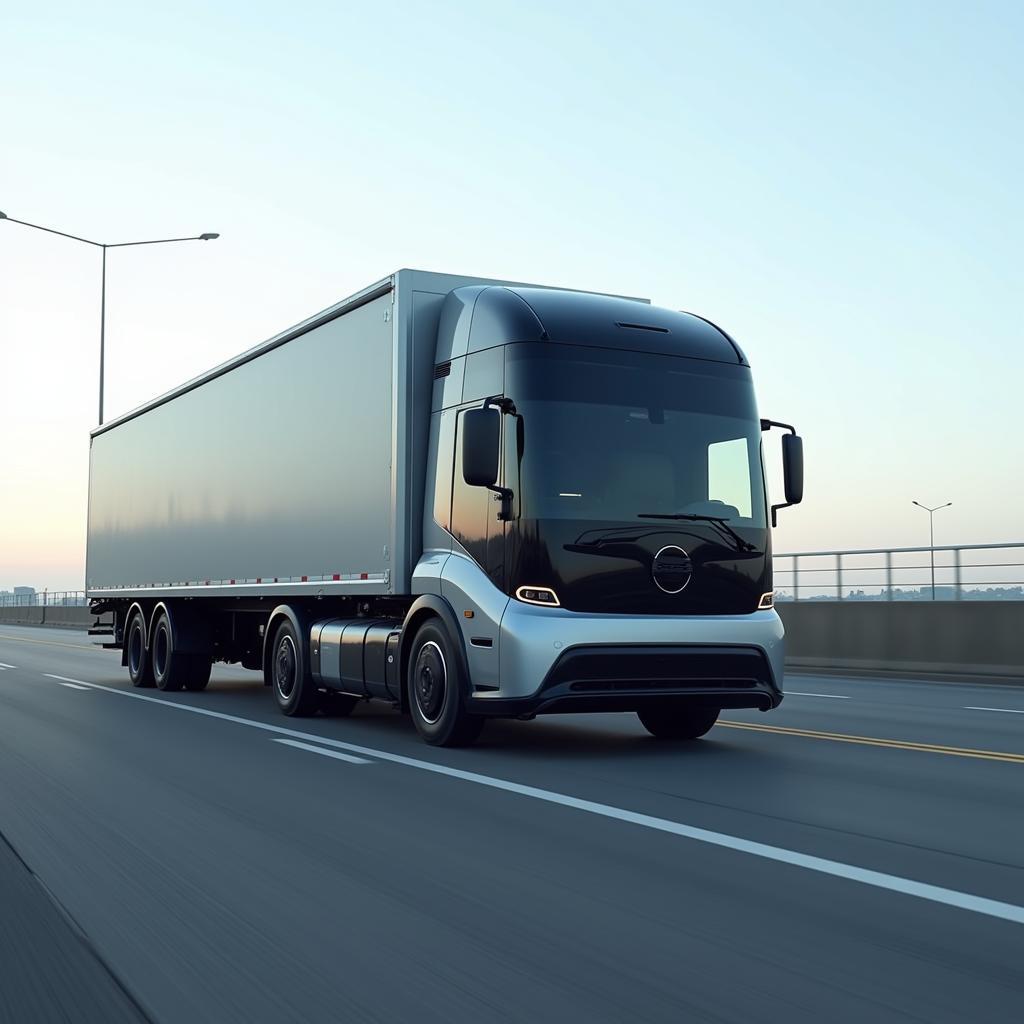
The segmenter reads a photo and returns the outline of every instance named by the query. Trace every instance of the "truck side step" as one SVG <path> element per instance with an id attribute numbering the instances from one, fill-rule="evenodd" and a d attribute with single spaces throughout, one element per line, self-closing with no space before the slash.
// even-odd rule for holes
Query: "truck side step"
<path id="1" fill-rule="evenodd" d="M 113 627 L 106 625 L 95 625 L 87 630 L 89 636 L 113 636 Z"/>

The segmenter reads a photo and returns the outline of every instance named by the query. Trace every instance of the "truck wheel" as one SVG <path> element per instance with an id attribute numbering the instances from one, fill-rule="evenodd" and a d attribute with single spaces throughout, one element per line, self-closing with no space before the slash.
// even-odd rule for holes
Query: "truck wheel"
<path id="1" fill-rule="evenodd" d="M 153 678 L 158 688 L 167 692 L 183 690 L 198 691 L 204 689 L 209 680 L 212 662 L 208 655 L 184 652 L 173 648 L 170 623 L 166 614 L 162 613 L 158 619 L 153 632 L 151 647 L 151 663 Z"/>
<path id="2" fill-rule="evenodd" d="M 189 691 L 196 692 L 204 690 L 208 684 L 212 668 L 212 658 L 207 655 L 199 654 L 190 655 L 191 666 L 184 681 L 184 688 Z"/>
<path id="3" fill-rule="evenodd" d="M 651 734 L 659 739 L 674 740 L 691 740 L 701 737 L 709 731 L 718 719 L 720 708 L 689 707 L 669 704 L 648 709 L 637 712 L 640 721 Z"/>
<path id="4" fill-rule="evenodd" d="M 318 707 L 319 697 L 314 681 L 308 669 L 304 646 L 291 622 L 286 619 L 279 626 L 276 632 L 269 662 L 269 668 L 274 696 L 281 711 L 288 716 L 307 716 L 313 714 Z"/>
<path id="5" fill-rule="evenodd" d="M 422 739 L 432 745 L 453 747 L 471 745 L 479 735 L 485 718 L 467 713 L 464 706 L 464 687 L 458 660 L 455 656 L 445 628 L 437 619 L 431 619 L 421 626 L 414 639 L 409 657 L 407 677 L 408 704 L 413 721 Z"/>
<path id="6" fill-rule="evenodd" d="M 133 686 L 141 688 L 153 687 L 154 683 L 151 662 L 147 654 L 145 642 L 145 623 L 141 612 L 137 611 L 132 617 L 127 628 L 124 641 L 127 651 L 127 665 L 130 678 Z"/>
<path id="7" fill-rule="evenodd" d="M 174 650 L 169 622 L 166 614 L 161 613 L 154 628 L 150 646 L 151 660 L 153 677 L 157 687 L 161 690 L 169 692 L 181 690 L 185 685 L 191 660 L 190 656 Z"/>

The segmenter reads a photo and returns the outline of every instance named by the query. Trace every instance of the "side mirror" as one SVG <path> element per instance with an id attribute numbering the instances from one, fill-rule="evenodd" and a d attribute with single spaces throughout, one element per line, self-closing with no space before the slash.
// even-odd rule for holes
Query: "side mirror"
<path id="1" fill-rule="evenodd" d="M 782 449 L 785 502 L 771 506 L 771 522 L 773 527 L 777 526 L 777 510 L 802 502 L 804 473 L 802 439 L 791 425 L 768 419 L 761 419 L 760 424 L 762 432 L 778 426 L 789 432 L 782 437 Z"/>
<path id="2" fill-rule="evenodd" d="M 470 485 L 490 488 L 495 485 L 499 474 L 500 440 L 502 414 L 496 407 L 467 410 L 463 415 L 462 428 L 462 471 L 465 482 Z"/>
<path id="3" fill-rule="evenodd" d="M 786 502 L 789 506 L 802 502 L 803 492 L 804 470 L 802 443 L 802 438 L 795 434 L 787 434 L 782 437 L 782 448 L 784 487 Z"/>

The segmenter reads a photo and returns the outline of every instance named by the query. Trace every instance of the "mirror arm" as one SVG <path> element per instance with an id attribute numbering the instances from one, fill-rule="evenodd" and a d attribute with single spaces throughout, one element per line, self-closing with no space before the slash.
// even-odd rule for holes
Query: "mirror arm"
<path id="1" fill-rule="evenodd" d="M 495 485 L 488 485 L 488 489 L 495 495 L 495 500 L 500 502 L 498 517 L 499 521 L 507 521 L 513 519 L 513 509 L 514 491 L 506 487 Z M 502 396 L 493 396 L 485 399 L 482 408 L 486 409 L 492 407 L 496 408 L 504 415 L 518 416 L 514 402 L 509 398 Z"/>
<path id="2" fill-rule="evenodd" d="M 499 521 L 507 521 L 513 518 L 512 509 L 514 494 L 513 489 L 495 485 L 491 485 L 486 488 L 495 494 L 494 501 L 501 501 L 498 517 Z"/>
<path id="3" fill-rule="evenodd" d="M 517 416 L 517 411 L 514 402 L 509 398 L 502 396 L 493 396 L 485 399 L 482 408 L 485 409 L 492 407 L 497 408 L 502 414 Z"/>
<path id="4" fill-rule="evenodd" d="M 760 428 L 762 432 L 768 431 L 773 427 L 777 427 L 785 429 L 795 436 L 797 434 L 794 426 L 780 422 L 768 419 L 760 419 Z"/>
<path id="5" fill-rule="evenodd" d="M 786 430 L 795 437 L 796 433 L 795 426 L 770 419 L 760 419 L 760 428 L 762 432 L 768 431 L 773 427 L 778 427 Z M 790 507 L 795 503 L 789 502 L 771 505 L 771 523 L 773 528 L 777 528 L 777 511 Z"/>

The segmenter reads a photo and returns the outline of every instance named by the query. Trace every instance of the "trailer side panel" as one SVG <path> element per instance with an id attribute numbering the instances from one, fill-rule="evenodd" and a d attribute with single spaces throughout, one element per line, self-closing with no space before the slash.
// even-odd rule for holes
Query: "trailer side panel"
<path id="1" fill-rule="evenodd" d="M 393 428 L 394 319 L 389 292 L 92 438 L 86 585 L 91 597 L 122 592 L 213 594 L 230 587 L 261 595 L 304 590 L 388 593 L 394 547 L 392 475 L 396 450 Z"/>

